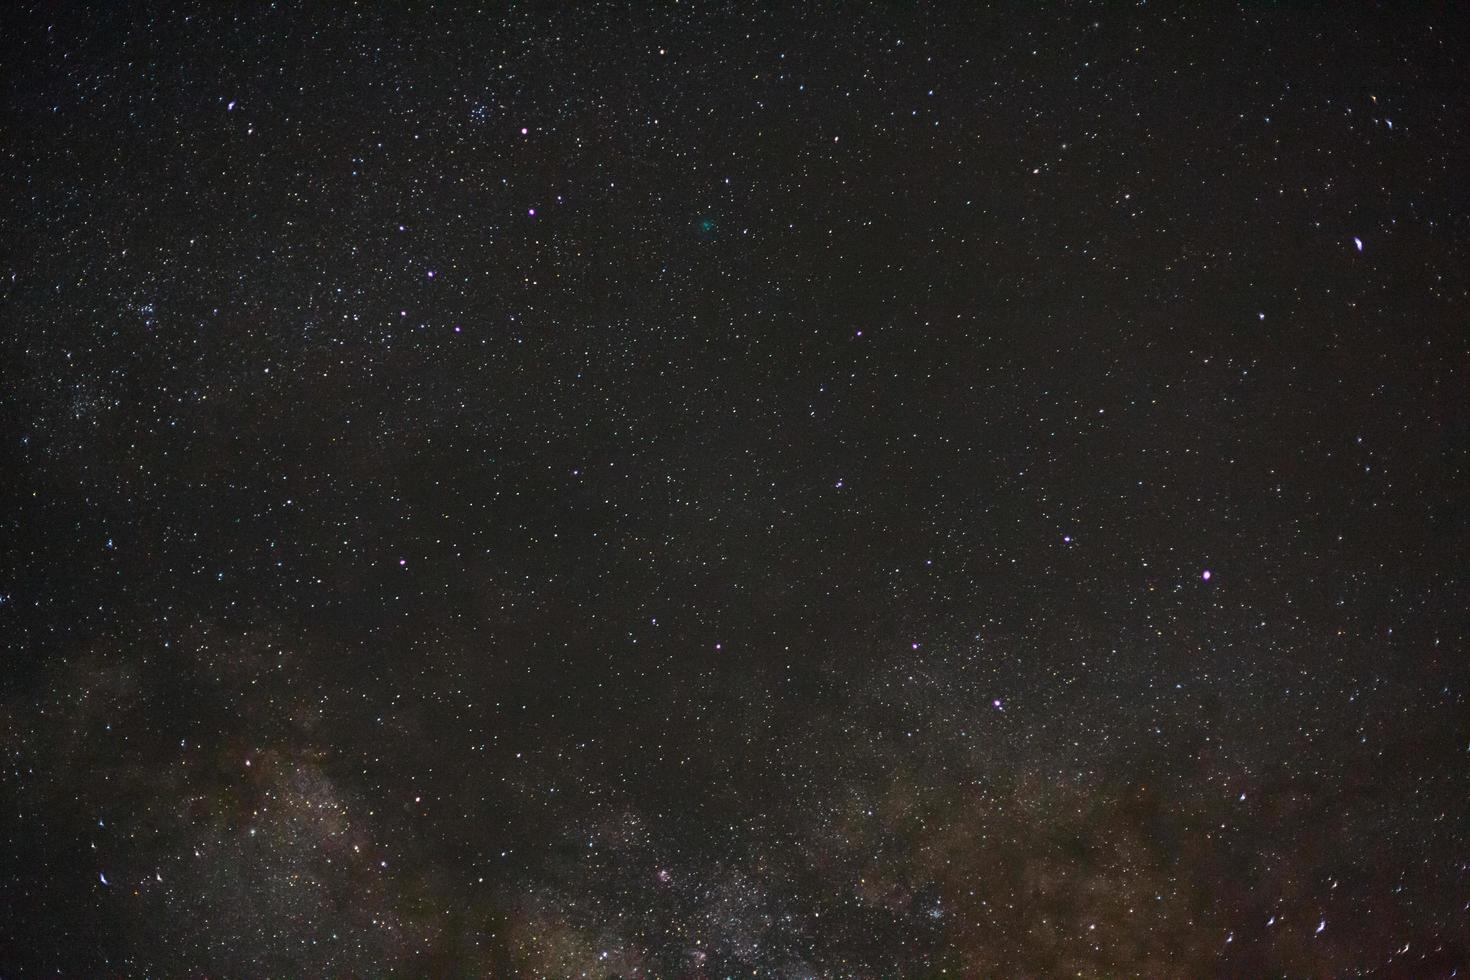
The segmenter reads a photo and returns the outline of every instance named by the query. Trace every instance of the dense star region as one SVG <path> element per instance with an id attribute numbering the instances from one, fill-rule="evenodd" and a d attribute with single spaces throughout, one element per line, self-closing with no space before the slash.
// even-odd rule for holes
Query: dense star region
<path id="1" fill-rule="evenodd" d="M 1470 11 L 1442 5 L 506 3 L 173 3 L 17 4 L 0 16 L 6 250 L 0 268 L 0 649 L 0 973 L 7 977 L 1452 977 L 1470 971 L 1470 664 L 1466 660 L 1470 486 Z"/>

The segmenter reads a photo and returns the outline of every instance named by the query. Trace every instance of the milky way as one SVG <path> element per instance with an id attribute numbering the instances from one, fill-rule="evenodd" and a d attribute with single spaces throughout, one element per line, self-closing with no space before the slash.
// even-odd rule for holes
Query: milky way
<path id="1" fill-rule="evenodd" d="M 1470 969 L 1470 669 L 1466 659 L 1470 404 L 1470 24 L 1463 13 L 1408 7 L 847 5 L 786 10 L 728 3 L 414 6 L 406 4 L 25 5 L 3 27 L 4 268 L 0 674 L 0 972 L 7 976 L 1075 977 L 1462 976 Z"/>

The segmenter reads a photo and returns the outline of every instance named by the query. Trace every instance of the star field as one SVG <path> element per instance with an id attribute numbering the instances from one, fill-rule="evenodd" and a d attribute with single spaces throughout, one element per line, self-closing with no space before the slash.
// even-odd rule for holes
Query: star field
<path id="1" fill-rule="evenodd" d="M 850 5 L 678 4 L 23 4 L 0 27 L 7 227 L 0 340 L 0 650 L 0 974 L 7 976 L 1049 977 L 1464 976 L 1470 969 L 1470 667 L 1466 660 L 1470 404 L 1470 35 L 1463 12 L 1433 7 Z"/>

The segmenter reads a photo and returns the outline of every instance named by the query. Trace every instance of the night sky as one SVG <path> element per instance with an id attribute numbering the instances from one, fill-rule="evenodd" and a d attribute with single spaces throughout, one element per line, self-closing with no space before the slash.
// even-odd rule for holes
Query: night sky
<path id="1" fill-rule="evenodd" d="M 0 15 L 0 133 L 5 223 L 0 309 L 0 976 L 1080 977 L 1464 976 L 1470 964 L 1470 11 L 1427 5 L 766 5 L 25 4 Z"/>

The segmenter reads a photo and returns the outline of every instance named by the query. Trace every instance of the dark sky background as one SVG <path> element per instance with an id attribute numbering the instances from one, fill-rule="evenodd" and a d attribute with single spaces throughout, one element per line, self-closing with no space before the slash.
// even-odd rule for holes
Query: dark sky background
<path id="1" fill-rule="evenodd" d="M 0 14 L 5 243 L 0 270 L 0 648 L 0 975 L 727 977 L 1455 976 L 1470 970 L 1470 664 L 1466 664 L 1470 417 L 1470 16 L 1447 5 L 808 5 L 684 4 L 32 4 Z"/>

